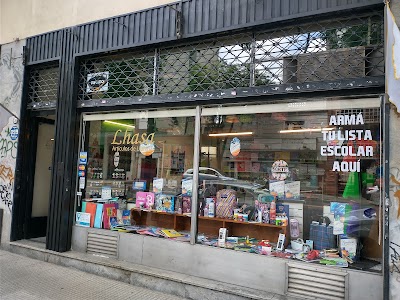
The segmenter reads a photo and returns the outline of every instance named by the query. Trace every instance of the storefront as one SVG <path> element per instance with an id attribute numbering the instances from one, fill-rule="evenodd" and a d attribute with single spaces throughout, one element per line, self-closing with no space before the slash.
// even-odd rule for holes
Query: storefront
<path id="1" fill-rule="evenodd" d="M 59 45 L 50 52 L 29 52 L 30 65 L 27 74 L 30 83 L 27 107 L 29 118 L 47 115 L 55 129 L 46 248 L 61 252 L 73 250 L 114 258 L 119 260 L 200 277 L 266 292 L 356 300 L 361 289 L 371 300 L 381 297 L 382 286 L 384 218 L 382 181 L 384 172 L 383 155 L 385 150 L 383 101 L 383 33 L 382 4 L 361 3 L 359 10 L 351 11 L 354 7 L 342 7 L 327 19 L 324 8 L 317 15 L 311 8 L 308 15 L 284 14 L 270 18 L 265 24 L 248 21 L 237 27 L 218 27 L 202 30 L 195 24 L 183 29 L 187 39 L 176 39 L 169 34 L 179 32 L 177 23 L 171 21 L 167 30 L 143 32 L 137 28 L 150 28 L 127 16 L 117 18 L 108 24 L 103 21 L 78 26 L 73 30 L 82 38 L 78 39 L 66 29 L 63 33 L 63 46 L 71 51 L 57 53 Z M 16 205 L 13 240 L 23 239 L 20 217 L 25 207 Z M 168 6 L 149 10 L 142 22 L 151 14 L 162 28 L 167 19 L 155 19 L 155 10 L 168 10 Z M 51 72 L 60 77 L 59 85 L 49 86 L 48 76 Z M 61 54 L 59 64 L 48 64 L 57 54 Z M 27 45 L 33 49 L 39 41 L 34 37 Z M 54 90 L 58 102 L 47 101 Z M 128 34 L 130 24 L 136 28 L 133 35 Z"/>
<path id="2" fill-rule="evenodd" d="M 78 195 L 82 195 L 82 206 L 78 207 L 77 221 L 80 225 L 119 232 L 119 239 L 135 239 L 150 235 L 154 240 L 148 242 L 156 246 L 153 255 L 161 251 L 165 243 L 196 243 L 230 251 L 248 252 L 266 259 L 267 264 L 287 263 L 281 260 L 271 261 L 270 257 L 286 258 L 288 262 L 311 262 L 310 266 L 333 265 L 350 269 L 380 273 L 382 257 L 381 228 L 381 204 L 382 152 L 380 98 L 293 100 L 270 104 L 255 103 L 207 106 L 179 109 L 114 112 L 83 115 L 81 157 Z M 136 246 L 124 243 L 114 247 L 95 239 L 89 232 L 88 239 L 83 238 L 85 229 L 75 228 L 76 235 L 85 240 L 76 242 L 89 253 L 109 255 L 136 262 L 144 249 L 135 254 Z M 326 291 L 342 297 L 344 292 L 334 286 Z M 296 289 L 296 279 L 289 281 L 288 290 Z M 189 245 L 183 257 L 196 250 Z M 254 284 L 254 288 L 260 289 L 262 285 Z M 220 265 L 232 263 L 224 260 Z M 163 243 L 159 238 L 169 239 Z M 167 249 L 176 247 L 168 244 Z"/>

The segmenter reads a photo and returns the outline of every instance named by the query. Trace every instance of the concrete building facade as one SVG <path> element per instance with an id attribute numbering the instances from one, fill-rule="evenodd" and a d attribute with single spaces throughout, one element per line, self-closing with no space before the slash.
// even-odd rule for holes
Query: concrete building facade
<path id="1" fill-rule="evenodd" d="M 1 243 L 5 248 L 10 241 L 25 238 L 20 233 L 27 229 L 17 216 L 24 208 L 20 195 L 30 189 L 20 189 L 24 183 L 20 176 L 26 176 L 26 169 L 16 161 L 26 154 L 29 123 L 33 118 L 51 119 L 56 126 L 55 137 L 56 141 L 64 140 L 56 148 L 64 148 L 65 154 L 59 149 L 52 159 L 52 188 L 50 192 L 49 207 L 46 221 L 53 229 L 46 228 L 53 237 L 47 239 L 47 248 L 54 251 L 68 251 L 71 247 L 86 253 L 88 230 L 71 225 L 75 222 L 76 166 L 78 141 L 70 136 L 81 132 L 79 122 L 83 113 L 112 111 L 113 106 L 118 107 L 118 112 L 128 109 L 169 106 L 173 107 L 210 104 L 213 99 L 225 104 L 245 99 L 251 102 L 258 96 L 264 93 L 283 101 L 285 92 L 294 97 L 291 90 L 290 79 L 282 80 L 288 73 L 283 73 L 274 79 L 284 81 L 287 85 L 271 84 L 278 92 L 269 89 L 265 83 L 266 78 L 259 76 L 262 83 L 250 85 L 250 90 L 220 86 L 214 89 L 179 75 L 183 66 L 192 64 L 190 51 L 177 55 L 181 50 L 173 44 L 194 45 L 197 39 L 204 40 L 203 50 L 199 65 L 212 64 L 211 56 L 221 57 L 221 50 L 214 52 L 207 42 L 213 34 L 221 35 L 226 51 L 230 53 L 241 43 L 241 35 L 249 32 L 256 36 L 259 29 L 279 28 L 279 24 L 286 25 L 299 20 L 306 23 L 314 16 L 322 23 L 324 18 L 354 9 L 362 13 L 371 8 L 383 11 L 383 5 L 379 6 L 380 1 L 364 1 L 347 5 L 337 0 L 337 7 L 324 1 L 308 1 L 309 6 L 303 7 L 299 4 L 282 4 L 278 5 L 276 1 L 247 1 L 247 5 L 231 2 L 229 7 L 220 7 L 212 1 L 177 2 L 171 1 L 147 1 L 143 3 L 119 3 L 109 9 L 103 9 L 109 4 L 104 1 L 86 1 L 83 7 L 79 1 L 65 3 L 40 1 L 21 7 L 14 1 L 0 0 L 0 92 L 1 116 L 7 118 L 7 122 L 1 121 L 0 180 L 2 190 L 0 206 L 3 210 Z M 130 51 L 135 54 L 126 57 L 140 57 L 137 61 L 143 73 L 150 71 L 143 61 L 143 54 L 159 53 L 169 55 L 166 64 L 171 71 L 160 72 L 159 77 L 165 76 L 165 91 L 174 86 L 173 91 L 165 95 L 154 93 L 153 76 L 146 84 L 148 92 L 135 94 L 128 97 L 118 95 L 118 99 L 126 98 L 123 104 L 115 102 L 111 97 L 86 99 L 79 94 L 85 90 L 78 82 L 84 77 L 78 67 L 93 68 L 104 72 L 104 67 L 92 64 L 92 56 L 102 64 L 108 59 L 119 62 L 120 54 L 126 62 L 125 53 Z M 400 200 L 400 158 L 396 150 L 400 142 L 396 130 L 400 122 L 395 107 L 391 104 L 389 134 L 386 142 L 389 147 L 390 191 L 387 204 L 389 232 L 382 231 L 383 240 L 388 239 L 386 250 L 382 249 L 388 270 L 382 262 L 382 272 L 377 275 L 349 270 L 350 282 L 347 299 L 358 299 L 360 291 L 370 285 L 374 291 L 367 290 L 369 299 L 396 299 L 400 287 L 398 279 L 400 272 L 395 267 L 398 258 L 392 260 L 392 256 L 400 243 L 398 231 L 399 226 L 398 211 Z M 194 259 L 187 267 L 178 267 L 170 261 L 177 258 L 164 254 L 159 258 L 144 254 L 161 243 L 148 237 L 110 234 L 117 237 L 125 245 L 132 243 L 143 246 L 134 250 L 142 254 L 140 261 L 126 248 L 120 246 L 120 259 L 168 270 L 175 269 L 184 274 L 218 280 L 219 274 L 210 274 L 209 270 L 197 271 L 202 261 Z M 372 96 L 377 98 L 384 93 L 384 83 L 375 75 L 370 85 L 366 82 L 342 80 L 334 89 L 315 86 L 313 90 L 303 85 L 295 97 L 300 100 L 319 93 L 326 95 L 332 93 L 339 98 L 350 98 Z M 285 291 L 285 262 L 268 259 L 267 264 L 258 257 L 246 258 L 247 253 L 227 253 L 212 249 L 213 258 L 210 263 L 217 265 L 223 270 L 228 271 L 227 266 L 219 263 L 222 257 L 231 256 L 231 260 L 246 260 L 252 267 L 261 264 L 276 269 L 275 284 L 266 290 L 284 295 Z M 182 251 L 185 257 L 210 255 L 209 249 L 193 248 L 189 245 L 171 245 L 169 241 L 162 241 L 163 248 L 171 252 Z M 39 88 L 37 96 L 47 100 L 40 103 L 29 102 L 29 82 L 34 76 L 48 82 L 56 77 L 56 82 Z M 112 28 L 116 40 L 100 41 L 100 22 L 109 22 L 102 28 Z M 400 19 L 400 1 L 392 0 L 389 5 L 396 17 Z M 225 281 L 239 285 L 241 276 L 231 273 Z M 276 11 L 257 14 L 257 7 L 268 7 L 269 2 Z M 145 19 L 153 17 L 152 26 L 160 26 L 160 31 L 148 28 Z M 203 15 L 191 23 L 189 18 L 195 17 L 196 11 L 201 5 Z M 176 88 L 174 76 L 181 82 L 186 81 L 184 88 Z M 239 34 L 230 45 L 226 33 Z M 178 10 L 184 15 L 182 24 L 176 23 Z M 262 291 L 262 278 L 251 287 Z M 219 8 L 221 12 L 207 12 L 205 6 Z M 224 95 L 229 90 L 230 98 L 237 96 L 246 98 L 228 100 Z M 328 82 L 332 85 L 333 79 L 320 74 Z M 243 59 L 234 55 L 232 59 L 241 63 Z M 70 182 L 62 184 L 64 177 L 71 177 Z M 143 99 L 144 105 L 136 106 L 138 99 Z M 138 12 L 134 17 L 142 21 L 132 21 L 133 12 Z M 263 30 L 258 39 L 253 39 L 256 43 L 262 39 Z M 355 84 L 360 84 L 358 89 L 350 88 Z M 53 69 L 60 77 L 52 76 Z M 164 28 L 164 24 L 169 26 L 169 33 Z M 209 77 L 214 76 L 212 72 L 206 71 Z M 273 35 L 264 39 L 274 40 Z M 75 151 L 74 155 L 69 155 L 68 151 Z M 274 275 L 266 275 L 269 281 Z M 77 102 L 70 106 L 69 101 Z M 189 85 L 197 87 L 190 90 Z M 246 9 L 245 15 L 240 9 Z"/>

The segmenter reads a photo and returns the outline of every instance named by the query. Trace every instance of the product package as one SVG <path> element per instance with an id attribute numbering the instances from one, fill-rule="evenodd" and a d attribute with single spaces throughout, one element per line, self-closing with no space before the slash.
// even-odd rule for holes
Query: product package
<path id="1" fill-rule="evenodd" d="M 182 213 L 190 213 L 191 211 L 191 197 L 189 196 L 183 196 L 182 199 Z"/>
<path id="2" fill-rule="evenodd" d="M 172 195 L 161 194 L 157 194 L 156 196 L 155 203 L 155 209 L 159 211 L 163 211 L 173 213 L 174 211 L 174 205 L 175 197 Z"/>
<path id="3" fill-rule="evenodd" d="M 163 191 L 164 185 L 165 183 L 163 178 L 154 178 L 153 181 L 153 192 L 156 193 L 161 193 Z"/>
<path id="4" fill-rule="evenodd" d="M 285 191 L 285 182 L 283 181 L 270 181 L 269 184 L 269 188 L 271 195 L 279 199 L 284 199 Z"/>
<path id="5" fill-rule="evenodd" d="M 189 196 L 191 196 L 192 195 L 193 181 L 192 179 L 185 179 L 187 180 L 182 180 L 182 184 L 181 182 L 182 188 L 182 195 Z"/>
<path id="6" fill-rule="evenodd" d="M 285 184 L 284 191 L 285 189 L 285 196 L 284 198 L 288 200 L 299 200 L 300 198 L 300 181 L 294 181 L 290 182 L 286 181 Z"/>
<path id="7" fill-rule="evenodd" d="M 339 238 L 339 246 L 340 252 L 342 257 L 347 257 L 354 261 L 358 260 L 359 255 L 358 254 L 358 240 L 357 238 L 349 237 L 345 235 L 340 235 Z"/>
<path id="8" fill-rule="evenodd" d="M 326 224 L 321 224 L 318 222 L 312 222 L 310 225 L 310 240 L 312 240 L 314 244 L 314 248 L 315 250 L 319 250 L 335 248 L 336 244 L 336 241 L 335 236 L 333 233 L 333 226 L 326 226 Z"/>
<path id="9" fill-rule="evenodd" d="M 139 208 L 144 209 L 142 208 L 150 209 L 154 207 L 155 197 L 154 193 L 150 192 L 142 192 L 142 191 L 136 193 L 136 207 Z"/>
<path id="10" fill-rule="evenodd" d="M 232 218 L 233 216 L 233 211 L 234 209 L 237 205 L 236 196 L 236 192 L 233 190 L 228 189 L 218 190 L 217 195 L 216 216 L 216 217 L 225 218 Z"/>
<path id="11" fill-rule="evenodd" d="M 118 205 L 115 203 L 111 203 L 107 204 L 104 204 L 103 207 L 103 228 L 106 229 L 110 229 L 110 218 L 113 217 L 117 217 L 117 211 Z"/>

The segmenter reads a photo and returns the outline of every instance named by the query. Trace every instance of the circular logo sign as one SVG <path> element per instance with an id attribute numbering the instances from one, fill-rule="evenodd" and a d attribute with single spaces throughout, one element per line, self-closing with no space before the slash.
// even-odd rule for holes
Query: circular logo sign
<path id="1" fill-rule="evenodd" d="M 274 162 L 271 169 L 272 175 L 273 178 L 277 180 L 284 180 L 288 177 L 289 173 L 289 168 L 287 163 L 283 160 L 278 160 Z"/>
<path id="2" fill-rule="evenodd" d="M 239 148 L 241 148 L 240 144 L 240 140 L 239 139 L 235 137 L 235 139 L 234 137 L 230 144 L 230 151 L 232 155 L 233 156 L 235 157 L 239 155 L 241 149 Z"/>
<path id="3" fill-rule="evenodd" d="M 148 156 L 152 155 L 154 153 L 155 149 L 154 143 L 143 143 L 139 145 L 139 150 L 143 155 Z"/>
<path id="4" fill-rule="evenodd" d="M 15 141 L 18 138 L 19 134 L 19 128 L 17 126 L 13 126 L 10 131 L 10 134 L 11 140 Z"/>
<path id="5" fill-rule="evenodd" d="M 108 79 L 109 73 L 107 72 L 103 72 L 99 73 L 92 73 L 88 74 L 87 79 L 87 91 L 88 93 L 93 92 L 103 92 L 108 90 Z"/>

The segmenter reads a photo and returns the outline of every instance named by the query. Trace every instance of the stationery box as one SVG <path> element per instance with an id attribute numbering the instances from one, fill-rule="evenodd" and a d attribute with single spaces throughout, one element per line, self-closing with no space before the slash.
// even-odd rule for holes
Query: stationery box
<path id="1" fill-rule="evenodd" d="M 336 238 L 334 234 L 333 233 L 333 226 L 327 226 L 324 224 L 320 224 L 317 222 L 312 222 L 310 225 L 310 240 L 312 240 L 314 245 L 314 249 L 317 250 L 336 248 Z"/>
<path id="2" fill-rule="evenodd" d="M 154 205 L 155 200 L 155 196 L 154 193 L 150 192 L 137 192 L 136 195 L 136 207 L 139 208 L 144 208 L 149 209 L 153 207 Z"/>
<path id="3" fill-rule="evenodd" d="M 191 179 L 186 179 L 188 180 L 183 180 L 181 184 L 182 184 L 182 195 L 184 195 L 191 196 L 192 194 L 193 180 Z"/>
<path id="4" fill-rule="evenodd" d="M 283 181 L 270 181 L 269 184 L 269 188 L 270 194 L 278 198 L 279 199 L 283 199 L 285 194 L 285 182 Z"/>
<path id="5" fill-rule="evenodd" d="M 358 238 L 349 237 L 345 235 L 340 235 L 339 238 L 339 247 L 341 256 L 344 257 L 343 255 L 347 256 L 348 257 L 352 260 L 354 261 L 358 260 L 359 256 Z"/>
<path id="6" fill-rule="evenodd" d="M 294 200 L 299 200 L 300 198 L 300 181 L 294 181 L 290 182 L 285 182 L 285 188 L 284 186 L 285 192 L 285 199 Z"/>
<path id="7" fill-rule="evenodd" d="M 182 199 L 182 213 L 190 213 L 191 211 L 191 197 L 189 196 L 183 196 Z"/>
<path id="8" fill-rule="evenodd" d="M 136 195 L 136 208 L 145 208 L 146 202 L 146 200 L 147 192 L 137 192 Z"/>
<path id="9" fill-rule="evenodd" d="M 165 184 L 165 180 L 162 178 L 154 178 L 153 181 L 153 192 L 156 193 L 161 193 L 163 190 Z"/>
<path id="10" fill-rule="evenodd" d="M 156 210 L 161 211 L 163 211 L 173 213 L 174 211 L 174 205 L 175 197 L 172 195 L 161 194 L 157 194 L 156 197 L 155 202 L 155 206 Z"/>

